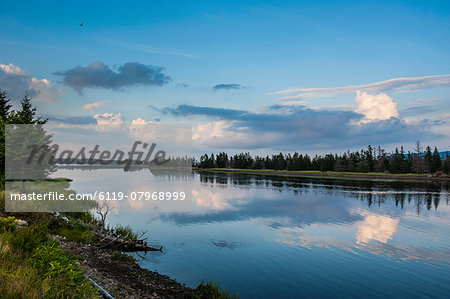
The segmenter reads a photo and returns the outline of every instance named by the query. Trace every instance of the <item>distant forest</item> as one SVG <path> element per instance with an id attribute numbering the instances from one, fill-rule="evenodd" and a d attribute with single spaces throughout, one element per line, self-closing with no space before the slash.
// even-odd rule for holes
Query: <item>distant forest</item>
<path id="1" fill-rule="evenodd" d="M 427 146 L 424 152 L 420 141 L 417 141 L 413 152 L 405 152 L 403 147 L 398 148 L 392 153 L 388 153 L 379 146 L 376 149 L 369 145 L 366 149 L 352 152 L 348 151 L 340 155 L 336 154 L 316 155 L 313 157 L 297 153 L 280 154 L 263 157 L 257 156 L 252 156 L 248 153 L 242 153 L 230 156 L 223 152 L 218 154 L 204 155 L 200 157 L 200 161 L 194 163 L 194 166 L 201 168 L 226 168 L 249 169 L 261 169 L 303 171 L 311 170 L 322 171 L 357 172 L 378 172 L 395 173 L 442 174 L 449 174 L 450 166 L 449 152 L 440 153 L 435 146 L 433 151 L 430 146 Z"/>

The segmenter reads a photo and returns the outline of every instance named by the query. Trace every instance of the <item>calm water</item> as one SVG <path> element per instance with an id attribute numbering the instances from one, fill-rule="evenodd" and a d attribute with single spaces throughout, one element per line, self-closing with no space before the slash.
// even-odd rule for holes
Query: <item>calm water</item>
<path id="1" fill-rule="evenodd" d="M 418 183 L 370 182 L 338 180 L 298 179 L 222 174 L 202 174 L 194 173 L 181 177 L 155 176 L 147 171 L 127 173 L 117 169 L 88 171 L 74 170 L 60 170 L 56 175 L 74 178 L 72 188 L 78 192 L 107 191 L 158 191 L 192 189 L 191 199 L 180 202 L 138 202 L 124 201 L 114 203 L 115 209 L 108 219 L 111 224 L 128 224 L 137 230 L 149 229 L 148 235 L 152 244 L 165 246 L 164 252 L 151 252 L 140 262 L 142 266 L 170 276 L 194 288 L 203 280 L 209 279 L 238 292 L 242 298 L 355 297 L 365 298 L 378 297 L 447 297 L 450 292 L 450 189 L 449 185 Z"/>

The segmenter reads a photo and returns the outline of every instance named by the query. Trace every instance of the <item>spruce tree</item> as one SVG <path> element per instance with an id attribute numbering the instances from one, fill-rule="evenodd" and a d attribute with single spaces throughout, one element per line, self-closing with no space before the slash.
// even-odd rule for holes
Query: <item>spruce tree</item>
<path id="1" fill-rule="evenodd" d="M 21 106 L 20 110 L 16 112 L 16 118 L 15 122 L 19 124 L 44 124 L 49 120 L 47 119 L 43 119 L 40 117 L 36 117 L 36 107 L 33 107 L 31 100 L 31 98 L 27 95 L 25 95 L 21 101 Z"/>
<path id="2" fill-rule="evenodd" d="M 439 152 L 437 148 L 437 147 L 434 148 L 433 157 L 433 172 L 440 171 L 441 169 L 442 163 Z"/>
<path id="3" fill-rule="evenodd" d="M 9 100 L 10 101 L 7 97 L 7 95 L 6 91 L 0 91 L 0 166 L 2 170 L 0 178 L 0 186 L 2 186 L 3 188 L 4 183 L 4 179 L 5 173 L 4 175 L 5 163 L 5 125 L 10 117 L 12 105 L 9 104 Z"/>
<path id="4" fill-rule="evenodd" d="M 1 91 L 0 89 L 0 122 L 1 120 L 3 124 L 6 123 L 11 111 L 12 105 L 9 104 L 10 100 L 7 98 L 7 94 L 6 91 Z"/>
<path id="5" fill-rule="evenodd" d="M 426 170 L 427 172 L 431 172 L 431 173 L 435 172 L 434 166 L 433 159 L 430 146 L 427 146 L 424 158 L 425 158 Z"/>

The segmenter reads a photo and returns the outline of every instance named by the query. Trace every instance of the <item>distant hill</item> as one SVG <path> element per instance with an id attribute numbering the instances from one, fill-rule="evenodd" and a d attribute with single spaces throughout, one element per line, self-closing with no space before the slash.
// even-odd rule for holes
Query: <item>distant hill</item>
<path id="1" fill-rule="evenodd" d="M 446 160 L 448 156 L 449 158 L 450 156 L 450 151 L 441 151 L 443 152 L 439 152 L 439 153 L 441 160 Z M 425 152 L 418 154 L 422 157 L 425 156 L 426 152 Z M 406 153 L 403 155 L 406 157 L 409 155 Z M 411 153 L 412 155 L 416 155 L 416 153 Z"/>

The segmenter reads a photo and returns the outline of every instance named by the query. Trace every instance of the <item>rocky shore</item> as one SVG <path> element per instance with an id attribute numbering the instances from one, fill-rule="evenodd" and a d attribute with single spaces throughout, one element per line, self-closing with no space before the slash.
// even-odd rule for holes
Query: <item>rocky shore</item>
<path id="1" fill-rule="evenodd" d="M 85 272 L 86 276 L 94 281 L 107 291 L 111 295 L 115 298 L 197 298 L 201 297 L 192 289 L 182 285 L 169 277 L 158 273 L 141 268 L 132 257 L 110 249 L 100 249 L 94 245 L 68 241 L 59 238 L 63 248 L 80 259 L 82 268 Z"/>

